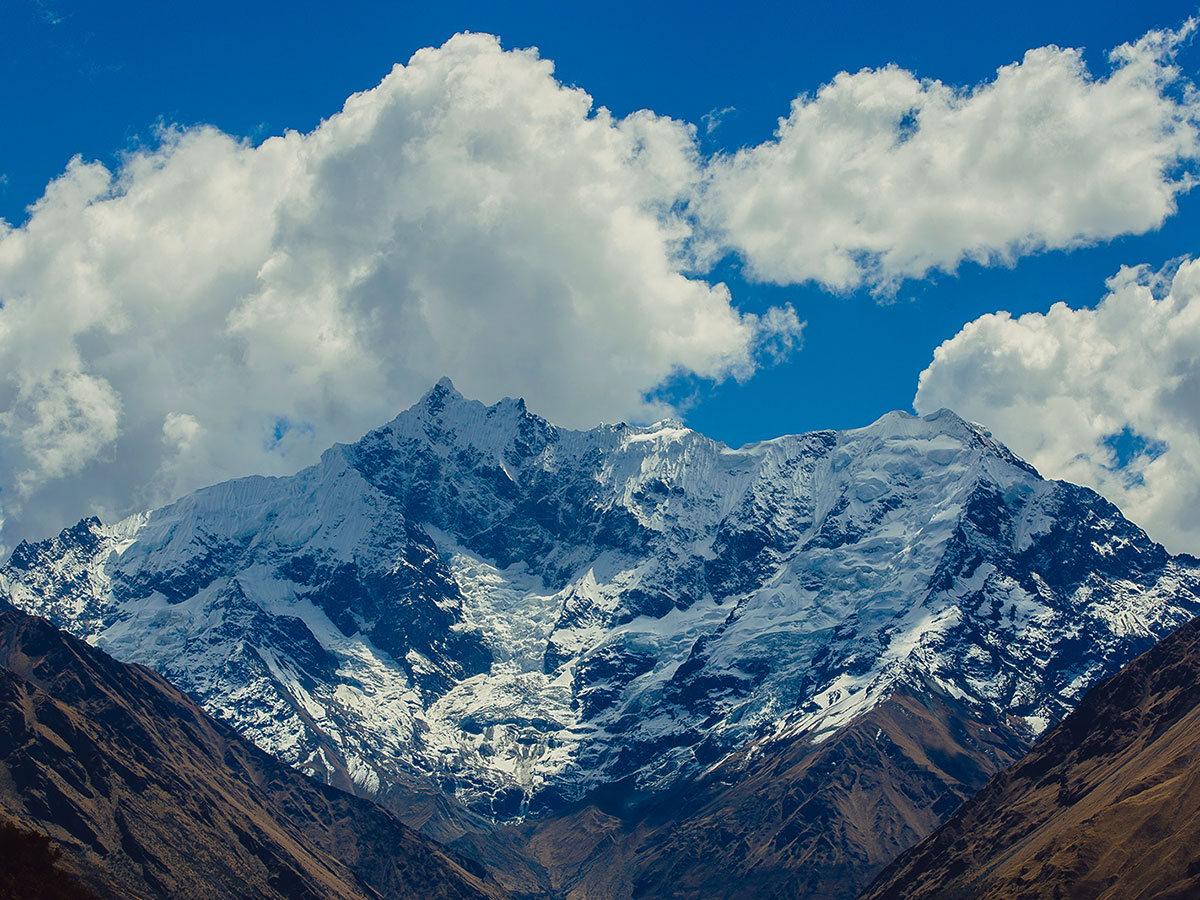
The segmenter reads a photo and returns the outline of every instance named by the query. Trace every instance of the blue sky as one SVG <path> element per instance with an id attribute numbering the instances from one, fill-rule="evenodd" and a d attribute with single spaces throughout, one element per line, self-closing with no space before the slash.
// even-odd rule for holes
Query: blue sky
<path id="1" fill-rule="evenodd" d="M 126 191 L 120 179 L 130 154 L 152 154 L 163 145 L 162 126 L 207 127 L 255 146 L 291 130 L 306 135 L 422 47 L 439 47 L 459 31 L 495 33 L 505 51 L 535 46 L 561 85 L 580 88 L 619 121 L 641 109 L 694 128 L 694 152 L 704 164 L 768 142 L 796 96 L 814 96 L 839 73 L 889 66 L 966 92 L 993 81 L 998 69 L 1047 44 L 1080 49 L 1091 80 L 1110 76 L 1109 50 L 1155 29 L 1178 29 L 1197 8 L 1189 3 L 1009 3 L 1001 9 L 965 4 L 915 7 L 876 3 L 743 5 L 734 13 L 726 4 L 445 4 L 307 3 L 111 4 L 13 0 L 0 39 L 4 81 L 23 87 L 0 96 L 0 214 L 19 234 L 31 228 L 28 210 L 77 154 L 118 176 L 104 197 Z M 1080 313 L 1100 303 L 1121 266 L 1148 265 L 1152 271 L 1200 251 L 1200 194 L 1176 189 L 1160 224 L 1135 216 L 1091 238 L 1084 218 L 1071 225 L 1085 234 L 1068 249 L 1018 250 L 1013 259 L 929 265 L 914 276 L 841 287 L 803 277 L 766 277 L 786 263 L 778 254 L 754 271 L 748 250 L 728 249 L 682 271 L 705 286 L 726 284 L 735 316 L 791 307 L 803 326 L 801 346 L 776 358 L 745 344 L 664 357 L 627 388 L 673 404 L 689 425 L 733 445 L 789 432 L 864 425 L 893 408 L 911 409 L 919 378 L 943 343 L 989 312 L 1046 314 L 1057 301 Z M 186 451 L 220 429 L 202 400 L 148 399 L 95 361 L 113 354 L 94 350 L 126 335 L 147 358 L 169 353 L 167 325 L 142 331 L 109 318 L 74 333 L 70 360 L 84 359 L 74 386 L 52 403 L 66 363 L 53 366 L 44 385 L 10 385 L 11 404 L 0 445 L 8 470 L 0 513 L 6 539 L 49 527 L 27 513 L 41 491 L 55 516 L 92 504 L 113 516 L 217 477 L 294 469 L 334 439 L 349 440 L 372 416 L 410 400 L 425 374 L 416 366 L 401 379 L 373 369 L 340 393 L 327 371 L 301 387 L 330 393 L 323 413 L 305 406 L 244 409 L 229 443 L 262 431 L 267 458 L 213 446 L 189 463 Z M 1162 485 L 1193 470 L 1182 449 L 1193 435 L 1189 415 L 1163 405 L 1126 421 L 1106 410 L 1123 401 L 1106 395 L 1105 406 L 1073 411 L 1081 423 L 1065 441 L 1045 437 L 1055 418 L 1024 428 L 1046 391 L 1013 400 L 1019 389 L 974 409 L 948 386 L 959 366 L 980 368 L 965 337 L 925 391 L 990 426 L 1049 473 L 1090 482 L 1136 510 L 1179 550 L 1200 541 L 1200 525 L 1164 507 Z M 553 418 L 570 420 L 565 400 L 535 396 L 545 372 L 522 375 L 505 362 L 493 374 L 448 372 L 467 393 L 524 393 Z M 1161 90 L 1179 103 L 1200 62 L 1194 37 L 1173 50 L 1182 77 Z M 579 401 L 577 426 L 626 408 L 610 397 Z M 16 285 L 33 284 L 29 261 L 0 278 L 0 299 L 13 307 Z M 1156 455 L 1115 454 L 1113 435 L 1129 435 L 1135 446 L 1173 447 Z M 169 444 L 179 456 L 145 461 L 133 442 Z M 758 353 L 751 366 L 714 362 L 723 352 Z M 1018 387 L 1032 361 L 1024 356 L 1002 373 Z M 356 387 L 372 399 L 360 417 L 345 411 Z M 130 467 L 115 494 L 100 487 L 115 466 Z M 444 354 L 428 365 L 449 369 L 468 350 Z M 264 357 L 261 367 L 303 368 L 296 362 Z M 530 284 L 556 283 L 574 276 L 542 273 Z M 469 285 L 486 287 L 493 275 L 483 268 Z M 221 390 L 236 393 L 243 376 L 230 375 Z M 719 300 L 703 295 L 712 316 L 724 315 Z M 40 440 L 55 451 L 31 463 Z M 152 473 L 153 488 L 136 484 L 138 471 Z M 126 275 L 114 275 L 105 290 L 115 294 Z M 1103 472 L 1132 467 L 1109 485 Z M 672 365 L 685 374 L 654 383 Z M 279 422 L 297 424 L 290 443 Z M 742 187 L 733 181 L 725 196 L 738 199 Z M 650 415 L 632 403 L 629 418 Z M 997 341 L 1018 340 L 1002 328 Z"/>

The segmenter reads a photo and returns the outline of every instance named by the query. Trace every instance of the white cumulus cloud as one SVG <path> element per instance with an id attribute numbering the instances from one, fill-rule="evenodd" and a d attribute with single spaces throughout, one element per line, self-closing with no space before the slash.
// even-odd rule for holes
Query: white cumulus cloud
<path id="1" fill-rule="evenodd" d="M 1090 486 L 1111 499 L 1126 515 L 1175 552 L 1200 553 L 1200 260 L 1184 261 L 1175 271 L 1153 272 L 1148 267 L 1124 268 L 1108 282 L 1108 295 L 1093 309 L 1073 309 L 1059 302 L 1045 314 L 1030 313 L 1015 319 L 1005 312 L 986 315 L 970 323 L 936 351 L 932 363 L 921 375 L 914 407 L 923 414 L 944 406 L 985 424 L 1000 439 L 1047 475 Z"/>
<path id="2" fill-rule="evenodd" d="M 701 210 L 719 245 L 742 253 L 753 277 L 780 284 L 815 281 L 838 291 L 867 286 L 879 293 L 892 293 L 903 279 L 922 277 L 932 270 L 953 271 L 964 259 L 991 264 L 1048 248 L 1066 248 L 1157 228 L 1175 209 L 1177 195 L 1194 186 L 1193 165 L 1200 156 L 1200 100 L 1172 61 L 1177 48 L 1197 27 L 1191 20 L 1177 32 L 1155 31 L 1110 53 L 1111 73 L 1100 79 L 1089 74 L 1079 51 L 1051 46 L 1029 51 L 1021 62 L 1000 68 L 992 81 L 964 90 L 893 67 L 841 74 L 814 95 L 797 97 L 773 140 L 715 161 Z"/>
<path id="3" fill-rule="evenodd" d="M 740 253 L 758 279 L 888 291 L 901 280 L 974 259 L 987 263 L 1157 227 L 1173 210 L 1200 153 L 1196 93 L 1171 62 L 1191 23 L 1177 33 L 1155 32 L 1114 52 L 1112 73 L 1091 77 L 1076 51 L 1043 47 L 979 87 L 961 90 L 893 68 L 841 75 L 814 96 L 798 98 L 774 140 L 731 156 L 701 157 L 696 127 L 644 111 L 617 119 L 581 90 L 561 85 L 536 51 L 504 52 L 494 37 L 464 34 L 419 53 L 308 134 L 290 132 L 255 145 L 208 127 L 164 130 L 155 145 L 127 155 L 114 170 L 76 158 L 17 227 L 0 222 L 0 546 L 50 532 L 91 511 L 112 517 L 237 474 L 293 472 L 335 440 L 349 440 L 392 416 L 444 373 L 472 396 L 524 395 L 533 408 L 566 425 L 649 418 L 668 411 L 649 398 L 672 375 L 743 379 L 798 347 L 803 324 L 790 307 L 745 313 L 704 268 L 726 252 Z"/>
<path id="4" fill-rule="evenodd" d="M 127 157 L 117 171 L 77 159 L 52 183 L 21 228 L 0 225 L 0 487 L 5 542 L 54 531 L 87 512 L 115 515 L 233 475 L 293 471 L 335 440 L 352 439 L 395 414 L 444 373 L 480 399 L 518 393 L 559 423 L 578 425 L 664 413 L 643 398 L 677 371 L 717 379 L 748 376 L 762 353 L 768 356 L 798 337 L 800 324 L 787 309 L 758 317 L 736 311 L 726 287 L 685 275 L 691 225 L 681 212 L 700 174 L 693 128 L 643 111 L 618 120 L 581 90 L 562 86 L 535 51 L 504 52 L 490 36 L 461 35 L 398 66 L 375 88 L 356 95 L 310 134 L 288 133 L 255 146 L 207 127 L 165 131 L 158 145 Z"/>

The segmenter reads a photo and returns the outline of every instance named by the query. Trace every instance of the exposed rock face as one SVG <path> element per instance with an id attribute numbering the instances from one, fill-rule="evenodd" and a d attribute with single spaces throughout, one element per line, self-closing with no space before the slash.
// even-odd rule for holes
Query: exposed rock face
<path id="1" fill-rule="evenodd" d="M 950 798 L 962 796 L 1073 707 L 1086 689 L 1200 611 L 1200 572 L 1194 559 L 1171 556 L 1091 490 L 1044 480 L 982 430 L 947 411 L 922 419 L 895 412 L 864 429 L 790 436 L 733 450 L 669 421 L 651 427 L 603 426 L 583 433 L 556 428 L 509 399 L 490 407 L 465 399 L 445 380 L 394 421 L 290 478 L 247 478 L 201 490 L 165 508 L 111 525 L 88 519 L 47 542 L 20 545 L 0 575 L 0 595 L 127 660 L 153 667 L 267 751 L 307 772 L 406 810 L 419 794 L 424 828 L 447 841 L 479 829 L 479 818 L 503 822 L 572 813 L 595 797 L 616 797 L 627 821 L 713 771 L 735 772 L 744 754 L 810 753 L 901 691 L 931 691 L 970 718 L 1002 724 L 994 751 L 885 814 L 908 824 L 880 842 L 847 851 L 868 868 L 939 819 Z M 472 812 L 428 798 L 433 784 Z M 911 818 L 924 802 L 939 804 L 933 818 Z M 770 857 L 799 867 L 808 851 Z"/>
<path id="2" fill-rule="evenodd" d="M 998 775 L 935 834 L 893 863 L 863 895 L 863 900 L 900 898 L 986 900 L 1055 898 L 1121 900 L 1128 898 L 1190 898 L 1200 896 L 1200 771 L 1197 767 L 1197 749 L 1200 745 L 1200 620 L 1194 620 L 1087 694 L 1074 712 L 1048 734 L 1018 764 Z"/>
<path id="3" fill-rule="evenodd" d="M 365 900 L 385 897 L 478 900 L 499 897 L 438 848 L 374 804 L 309 779 L 254 747 L 149 670 L 125 665 L 36 619 L 10 609 L 0 613 L 0 819 L 49 835 L 65 851 L 60 864 L 105 897 L 254 900 Z"/>
<path id="4" fill-rule="evenodd" d="M 668 792 L 637 810 L 623 809 L 617 796 L 602 808 L 592 805 L 569 814 L 532 820 L 520 826 L 533 856 L 545 866 L 553 886 L 567 897 L 618 900 L 634 897 L 751 900 L 767 897 L 812 898 L 852 897 L 872 874 L 934 828 L 993 772 L 1016 759 L 1026 742 L 1015 728 L 969 709 L 930 685 L 903 687 L 818 745 L 801 738 L 750 745 L 698 779 Z"/>

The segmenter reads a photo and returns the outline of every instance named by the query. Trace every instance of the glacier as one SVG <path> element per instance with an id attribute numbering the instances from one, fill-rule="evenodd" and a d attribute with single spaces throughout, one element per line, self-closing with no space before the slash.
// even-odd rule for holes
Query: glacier
<path id="1" fill-rule="evenodd" d="M 492 821 L 509 822 L 570 804 L 609 784 L 651 794 L 707 771 L 741 748 L 785 740 L 822 741 L 903 686 L 935 685 L 948 695 L 1016 722 L 1031 738 L 1066 715 L 1088 688 L 1200 611 L 1200 562 L 1170 554 L 1092 490 L 1043 478 L 981 427 L 944 410 L 923 418 L 893 411 L 865 428 L 786 436 L 733 449 L 669 420 L 649 426 L 604 425 L 583 432 L 558 428 L 509 398 L 490 406 L 462 397 L 445 378 L 412 407 L 356 443 L 331 447 L 317 464 L 287 478 L 236 478 L 110 525 L 90 517 L 47 541 L 20 544 L 0 572 L 0 597 L 127 661 L 154 668 L 265 750 L 312 775 L 384 800 L 398 784 L 431 783 Z"/>

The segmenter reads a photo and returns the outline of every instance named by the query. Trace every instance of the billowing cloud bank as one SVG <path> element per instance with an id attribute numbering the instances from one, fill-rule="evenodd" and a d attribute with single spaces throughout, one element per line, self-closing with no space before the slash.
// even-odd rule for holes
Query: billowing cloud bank
<path id="1" fill-rule="evenodd" d="M 49 531 L 90 507 L 112 514 L 235 474 L 293 470 L 337 438 L 349 439 L 388 419 L 444 373 L 475 397 L 524 394 L 558 422 L 575 425 L 655 414 L 643 395 L 677 369 L 717 379 L 752 372 L 759 344 L 786 345 L 798 336 L 799 324 L 787 308 L 760 319 L 733 309 L 727 288 L 685 276 L 682 255 L 691 228 L 677 211 L 698 175 L 693 136 L 689 127 L 645 112 L 617 121 L 581 91 L 561 86 L 534 52 L 503 53 L 491 36 L 465 35 L 420 53 L 308 135 L 290 133 L 254 146 L 207 128 L 165 134 L 161 146 L 131 157 L 117 174 L 77 160 L 48 189 L 25 226 L 0 235 L 0 452 L 4 460 L 2 500 L 8 513 Z"/>
<path id="2" fill-rule="evenodd" d="M 294 471 L 326 447 L 386 420 L 444 373 L 474 396 L 524 395 L 537 410 L 568 426 L 663 413 L 646 395 L 674 373 L 740 379 L 797 345 L 802 325 L 788 306 L 755 317 L 738 309 L 726 286 L 705 279 L 706 265 L 727 252 L 741 252 L 759 277 L 781 282 L 815 280 L 834 288 L 887 286 L 970 257 L 986 261 L 1155 227 L 1170 213 L 1198 151 L 1194 97 L 1170 63 L 1178 35 L 1156 33 L 1115 52 L 1113 73 L 1094 80 L 1072 52 L 1047 47 L 1000 71 L 994 83 L 960 91 L 892 69 L 839 76 L 813 98 L 799 98 L 775 140 L 732 157 L 701 158 L 694 127 L 643 111 L 617 120 L 581 90 L 562 86 L 535 51 L 504 52 L 491 36 L 463 35 L 418 54 L 308 134 L 289 133 L 254 145 L 208 128 L 166 131 L 157 145 L 127 157 L 116 172 L 78 159 L 47 190 L 23 226 L 0 226 L 0 547 L 24 536 L 41 536 L 92 510 L 109 518 L 233 475 Z"/>
<path id="3" fill-rule="evenodd" d="M 1006 262 L 1039 249 L 1064 248 L 1153 229 L 1175 210 L 1176 196 L 1195 182 L 1184 166 L 1200 157 L 1196 92 L 1171 62 L 1176 49 L 1196 28 L 1191 20 L 1178 32 L 1153 32 L 1110 53 L 1113 72 L 1100 80 L 1089 75 L 1077 50 L 1048 47 L 1029 51 L 1021 62 L 1000 68 L 994 81 L 963 90 L 892 67 L 841 74 L 811 97 L 798 97 L 773 140 L 715 163 L 703 213 L 711 227 L 744 256 L 756 278 L 781 284 L 814 281 L 840 291 L 864 286 L 889 294 L 904 278 L 920 278 L 933 269 L 952 271 L 963 261 Z"/>
<path id="4" fill-rule="evenodd" d="M 1174 272 L 1155 273 L 1146 268 L 1125 268 L 1108 282 L 1108 294 L 1095 309 L 1072 309 L 1059 302 L 1045 314 L 1028 314 L 1015 319 L 1005 313 L 988 314 L 972 322 L 939 348 L 921 379 L 914 406 L 924 414 L 944 405 L 987 425 L 1002 440 L 1046 474 L 1096 488 L 1173 551 L 1200 554 L 1200 261 L 1187 261 Z"/>

